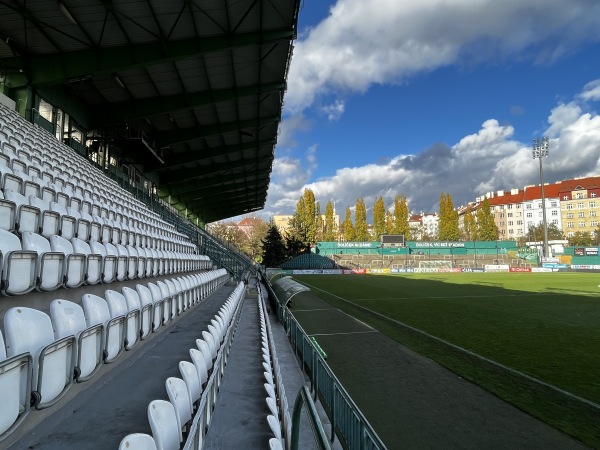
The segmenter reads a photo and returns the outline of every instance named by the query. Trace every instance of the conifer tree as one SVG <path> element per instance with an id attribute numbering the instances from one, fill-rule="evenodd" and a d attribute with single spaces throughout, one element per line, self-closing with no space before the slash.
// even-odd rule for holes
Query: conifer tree
<path id="1" fill-rule="evenodd" d="M 356 202 L 355 213 L 355 222 L 354 226 L 355 230 L 355 239 L 358 241 L 371 241 L 368 231 L 367 222 L 366 208 L 363 198 L 358 198 Z"/>
<path id="2" fill-rule="evenodd" d="M 439 207 L 440 207 L 439 215 L 438 238 L 439 240 L 450 241 L 456 241 L 460 238 L 460 233 L 458 225 L 458 212 L 455 210 L 451 196 L 449 193 L 442 193 L 440 197 Z"/>
<path id="3" fill-rule="evenodd" d="M 334 212 L 332 202 L 328 201 L 326 206 L 325 215 L 325 223 L 324 240 L 328 242 L 334 241 L 336 237 L 336 233 L 334 219 Z"/>
<path id="4" fill-rule="evenodd" d="M 474 214 L 470 207 L 469 207 L 467 211 L 465 212 L 463 222 L 463 234 L 464 240 L 469 241 L 473 241 L 477 240 L 477 225 Z"/>
<path id="5" fill-rule="evenodd" d="M 491 209 L 490 203 L 487 197 L 481 204 L 477 212 L 477 240 L 484 241 L 493 241 L 498 239 L 498 229 L 494 221 L 494 218 Z"/>
<path id="6" fill-rule="evenodd" d="M 373 209 L 373 240 L 378 241 L 381 235 L 386 233 L 386 213 L 385 204 L 381 195 L 375 201 Z"/>
<path id="7" fill-rule="evenodd" d="M 392 233 L 395 234 L 400 234 L 404 235 L 406 241 L 411 240 L 411 232 L 409 222 L 409 213 L 408 208 L 407 201 L 406 197 L 402 194 L 395 196 L 394 205 L 394 219 Z"/>
<path id="8" fill-rule="evenodd" d="M 268 225 L 268 230 L 266 235 L 262 242 L 262 264 L 268 267 L 276 267 L 284 260 L 286 251 L 283 239 L 278 229 L 275 225 L 272 218 Z"/>
<path id="9" fill-rule="evenodd" d="M 314 242 L 318 242 L 323 240 L 324 231 L 324 227 L 323 220 L 321 213 L 320 204 L 321 203 L 317 202 L 315 204 L 315 237 Z"/>
<path id="10" fill-rule="evenodd" d="M 344 220 L 342 224 L 342 229 L 345 241 L 347 242 L 354 241 L 356 237 L 354 227 L 352 222 L 350 206 L 346 208 L 345 216 Z"/>

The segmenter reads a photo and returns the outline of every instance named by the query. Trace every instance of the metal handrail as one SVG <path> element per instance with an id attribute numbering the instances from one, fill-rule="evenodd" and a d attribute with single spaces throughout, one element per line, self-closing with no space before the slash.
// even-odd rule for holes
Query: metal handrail
<path id="1" fill-rule="evenodd" d="M 302 386 L 299 391 L 295 401 L 292 418 L 292 427 L 291 450 L 298 450 L 299 440 L 300 423 L 302 407 L 306 406 L 310 423 L 312 427 L 314 435 L 321 450 L 331 450 L 331 447 L 324 429 L 315 404 L 307 386 Z"/>

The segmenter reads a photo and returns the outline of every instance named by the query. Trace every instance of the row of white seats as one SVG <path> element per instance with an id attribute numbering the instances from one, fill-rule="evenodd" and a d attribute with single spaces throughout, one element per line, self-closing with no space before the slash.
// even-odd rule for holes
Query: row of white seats
<path id="1" fill-rule="evenodd" d="M 259 311 L 261 330 L 261 339 L 264 374 L 265 381 L 264 386 L 267 394 L 266 401 L 268 407 L 271 414 L 267 415 L 267 422 L 274 436 L 269 441 L 270 450 L 280 450 L 291 447 L 291 431 L 292 421 L 289 412 L 288 403 L 284 388 L 282 375 L 278 360 L 270 326 L 266 313 L 266 306 L 263 299 L 259 283 L 257 281 Z"/>
<path id="2" fill-rule="evenodd" d="M 26 176 L 35 177 L 43 183 L 56 184 L 59 189 L 65 187 L 67 192 L 80 200 L 89 200 L 94 199 L 96 203 L 102 203 L 109 204 L 111 213 L 118 216 L 121 209 L 127 211 L 144 223 L 151 224 L 157 233 L 169 239 L 185 240 L 186 236 L 177 232 L 173 226 L 163 221 L 157 213 L 148 210 L 144 204 L 133 197 L 116 183 L 108 178 L 86 160 L 82 158 L 70 148 L 56 141 L 54 137 L 23 120 L 19 118 L 14 122 L 19 122 L 19 132 L 21 136 L 18 140 L 5 132 L 18 134 L 0 121 L 0 128 L 12 143 L 1 146 L 2 150 L 6 147 L 6 158 L 0 158 L 0 163 Z M 44 151 L 38 150 L 32 143 L 41 141 Z M 65 160 L 69 160 L 69 165 L 65 164 Z M 5 111 L 4 106 L 0 109 Z M 119 217 L 110 218 L 114 220 Z"/>
<path id="3" fill-rule="evenodd" d="M 1 174 L 4 167 L 0 166 L 0 177 L 4 176 L 4 186 L 0 183 L 0 228 L 21 233 L 25 231 L 36 232 L 47 236 L 57 234 L 66 238 L 77 237 L 85 241 L 94 240 L 166 250 L 188 252 L 192 252 L 195 246 L 191 243 L 180 238 L 165 237 L 141 222 L 133 220 L 113 219 L 114 215 L 108 206 L 96 205 L 62 193 L 57 194 L 44 188 L 40 191 L 37 186 L 33 186 L 27 183 L 20 185 L 6 174 Z"/>
<path id="4" fill-rule="evenodd" d="M 170 319 L 195 305 L 229 279 L 227 272 L 223 269 L 144 285 L 138 284 L 135 289 L 124 287 L 121 292 L 106 290 L 104 298 L 90 294 L 83 294 L 81 305 L 67 300 L 57 299 L 50 304 L 50 316 L 38 310 L 24 307 L 13 307 L 4 314 L 4 337 L 0 331 L 0 437 L 1 442 L 25 419 L 31 408 L 42 409 L 55 404 L 62 398 L 74 381 L 81 382 L 91 379 L 101 365 L 113 362 L 126 350 L 133 348 L 138 342 L 170 321 Z"/>
<path id="5" fill-rule="evenodd" d="M 239 283 L 209 325 L 208 330 L 202 332 L 202 339 L 196 339 L 196 347 L 189 350 L 191 361 L 180 361 L 179 366 L 181 377 L 169 377 L 166 381 L 166 389 L 169 401 L 163 400 L 154 400 L 149 403 L 147 411 L 152 436 L 142 433 L 133 433 L 124 437 L 119 445 L 119 450 L 178 450 L 183 442 L 192 438 L 198 447 L 202 448 L 203 438 L 209 426 L 219 387 L 224 374 L 224 369 L 230 349 L 245 290 L 243 283 Z"/>
<path id="6" fill-rule="evenodd" d="M 211 269 L 212 263 L 206 255 L 196 255 L 110 244 L 93 241 L 88 243 L 75 237 L 69 240 L 54 234 L 48 239 L 42 235 L 30 232 L 24 232 L 20 239 L 15 234 L 0 229 L 0 295 L 23 295 L 35 289 L 42 291 L 51 291 L 62 287 L 73 288 L 86 284 L 109 283 L 140 278 Z"/>

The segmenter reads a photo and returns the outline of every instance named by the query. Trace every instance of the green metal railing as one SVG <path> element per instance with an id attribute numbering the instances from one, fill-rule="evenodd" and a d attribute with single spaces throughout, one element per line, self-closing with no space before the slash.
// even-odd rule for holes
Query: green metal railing
<path id="1" fill-rule="evenodd" d="M 315 396 L 320 399 L 331 422 L 330 437 L 332 443 L 336 435 L 348 450 L 381 450 L 386 449 L 384 444 L 325 361 L 307 334 L 300 325 L 289 309 L 280 301 L 269 283 L 267 283 L 269 294 L 275 301 L 271 302 L 275 308 L 279 319 L 286 331 L 302 367 L 310 377 L 312 390 Z"/>
<path id="2" fill-rule="evenodd" d="M 302 407 L 305 406 L 307 411 L 310 423 L 313 430 L 313 433 L 321 450 L 332 450 L 317 411 L 316 407 L 309 390 L 306 386 L 302 386 L 299 391 L 294 406 L 292 418 L 291 450 L 298 450 L 299 440 L 300 423 Z"/>

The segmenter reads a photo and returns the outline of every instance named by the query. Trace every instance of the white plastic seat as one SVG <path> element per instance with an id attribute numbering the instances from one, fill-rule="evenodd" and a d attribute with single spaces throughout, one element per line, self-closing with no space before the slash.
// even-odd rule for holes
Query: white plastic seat
<path id="1" fill-rule="evenodd" d="M 178 425 L 179 437 L 179 442 L 183 441 L 183 434 L 187 427 L 192 417 L 192 406 L 190 402 L 189 393 L 185 381 L 180 378 L 174 377 L 168 377 L 165 383 L 167 394 L 170 402 L 174 408 Z"/>
<path id="2" fill-rule="evenodd" d="M 144 278 L 146 275 L 146 254 L 143 248 L 137 246 L 136 250 L 138 258 L 137 267 L 137 277 L 140 278 Z"/>
<path id="3" fill-rule="evenodd" d="M 127 274 L 127 278 L 130 280 L 137 278 L 138 274 L 138 255 L 137 250 L 133 247 L 128 244 L 125 248 L 127 252 L 128 256 Z"/>
<path id="4" fill-rule="evenodd" d="M 59 339 L 55 339 L 52 323 L 50 317 L 44 313 L 34 309 L 22 307 L 13 307 L 5 313 L 4 322 L 7 356 L 12 356 L 28 352 L 32 355 L 33 361 L 32 390 L 36 409 L 41 409 L 52 405 L 64 395 L 72 383 L 76 357 L 75 352 L 75 336 L 69 336 Z"/>
<path id="5" fill-rule="evenodd" d="M 136 290 L 140 302 L 141 312 L 140 338 L 145 339 L 154 329 L 153 319 L 154 315 L 154 306 L 151 291 L 145 285 L 138 284 L 136 286 Z"/>
<path id="6" fill-rule="evenodd" d="M 0 229 L 8 231 L 15 231 L 16 221 L 16 215 L 17 207 L 14 202 L 10 201 L 4 199 L 4 195 L 1 189 L 0 191 Z"/>
<path id="7" fill-rule="evenodd" d="M 60 214 L 57 212 L 50 209 L 48 201 L 32 196 L 31 195 L 28 199 L 31 206 L 37 207 L 41 212 L 39 223 L 40 230 L 39 233 L 48 238 L 53 235 L 58 235 L 60 230 Z"/>
<path id="8" fill-rule="evenodd" d="M 209 344 L 205 340 L 201 339 L 197 339 L 196 342 L 197 349 L 201 351 L 204 358 L 207 369 L 209 373 L 212 368 L 213 364 L 212 350 Z"/>
<path id="9" fill-rule="evenodd" d="M 125 299 L 128 312 L 127 315 L 127 325 L 126 346 L 126 350 L 130 349 L 137 343 L 140 338 L 141 332 L 141 305 L 139 296 L 136 290 L 126 287 L 122 287 L 122 295 Z"/>
<path id="10" fill-rule="evenodd" d="M 107 302 L 102 298 L 92 294 L 84 294 L 82 297 L 82 303 L 88 327 L 99 324 L 103 324 L 105 328 L 104 359 L 104 363 L 110 363 L 116 360 L 124 350 L 125 317 L 123 315 L 112 318 Z"/>
<path id="11" fill-rule="evenodd" d="M 152 282 L 148 283 L 148 287 L 152 295 L 154 305 L 153 322 L 155 328 L 153 329 L 155 330 L 160 327 L 163 323 L 163 308 L 164 298 L 161 290 L 157 284 Z"/>
<path id="12" fill-rule="evenodd" d="M 156 444 L 152 436 L 144 433 L 133 433 L 124 437 L 120 443 L 118 450 L 157 450 Z"/>
<path id="13" fill-rule="evenodd" d="M 117 258 L 116 254 L 109 254 L 105 245 L 100 243 L 96 241 L 90 241 L 90 246 L 92 254 L 98 254 L 102 255 L 102 277 L 101 279 L 103 283 L 110 283 L 114 281 L 116 277 L 117 265 Z"/>
<path id="14" fill-rule="evenodd" d="M 77 342 L 77 356 L 75 368 L 75 379 L 80 382 L 90 379 L 102 365 L 103 353 L 104 325 L 100 324 L 93 325 L 88 327 L 83 309 L 80 305 L 70 301 L 61 299 L 54 299 L 50 305 L 50 315 L 54 328 L 56 337 L 59 338 L 74 335 Z"/>
<path id="15" fill-rule="evenodd" d="M 22 236 L 22 245 L 24 250 L 35 251 L 38 255 L 37 259 L 38 263 L 37 271 L 38 277 L 36 284 L 37 289 L 43 291 L 49 291 L 57 289 L 63 285 L 65 261 L 65 253 L 52 251 L 50 243 L 46 238 L 38 234 L 30 232 L 24 232 Z"/>
<path id="16" fill-rule="evenodd" d="M 15 226 L 15 230 L 20 234 L 27 231 L 37 233 L 39 232 L 41 212 L 38 208 L 29 204 L 29 199 L 22 194 L 9 190 L 5 190 L 4 195 L 5 199 L 16 204 Z"/>
<path id="17" fill-rule="evenodd" d="M 162 400 L 153 400 L 148 406 L 148 419 L 154 440 L 155 440 L 158 450 L 178 450 L 180 442 L 179 438 L 178 425 L 175 410 L 173 406 L 170 402 Z"/>
<path id="18" fill-rule="evenodd" d="M 71 242 L 74 254 L 82 254 L 86 256 L 85 267 L 85 273 L 84 275 L 85 283 L 89 285 L 93 285 L 102 281 L 102 271 L 103 259 L 102 255 L 93 253 L 88 243 L 78 238 L 73 238 Z"/>
<path id="19" fill-rule="evenodd" d="M 211 357 L 213 361 L 216 357 L 218 350 L 217 345 L 212 334 L 210 332 L 206 331 L 202 331 L 202 336 L 203 340 L 207 343 L 209 348 Z"/>
<path id="20" fill-rule="evenodd" d="M 0 442 L 10 435 L 20 424 L 28 414 L 30 409 L 31 385 L 31 375 L 32 359 L 31 354 L 27 352 L 15 355 L 8 358 L 2 333 L 0 330 L 0 406 Z"/>
<path id="21" fill-rule="evenodd" d="M 201 351 L 196 349 L 190 349 L 189 351 L 190 357 L 196 369 L 198 378 L 202 386 L 203 386 L 207 383 L 209 374 L 209 367 L 212 366 L 207 366 L 205 357 Z"/>
<path id="22" fill-rule="evenodd" d="M 120 317 L 124 317 L 124 346 L 125 350 L 129 350 L 138 342 L 140 325 L 139 309 L 130 310 L 126 298 L 120 292 L 112 290 L 105 290 L 105 299 L 108 305 L 111 316 L 114 319 Z"/>
<path id="23" fill-rule="evenodd" d="M 50 202 L 50 210 L 56 212 L 60 215 L 60 229 L 58 234 L 66 239 L 70 239 L 76 237 L 76 233 L 77 219 L 69 214 L 65 206 L 59 203 L 55 202 Z"/>
<path id="24" fill-rule="evenodd" d="M 172 306 L 173 300 L 171 296 L 170 297 L 170 292 L 168 287 L 166 283 L 162 281 L 157 281 L 156 285 L 157 284 L 161 292 L 163 300 L 163 324 L 168 323 L 173 316 L 172 311 Z"/>
<path id="25" fill-rule="evenodd" d="M 117 281 L 122 281 L 128 278 L 129 270 L 129 254 L 126 248 L 119 244 L 106 244 L 108 252 L 108 247 L 111 247 L 110 250 L 112 253 L 114 247 L 117 255 Z"/>
<path id="26" fill-rule="evenodd" d="M 281 442 L 282 440 L 282 435 L 281 426 L 279 421 L 276 417 L 272 415 L 267 415 L 267 419 L 269 426 L 275 437 L 277 439 Z"/>
<path id="27" fill-rule="evenodd" d="M 79 253 L 75 253 L 71 242 L 59 236 L 50 236 L 50 246 L 53 252 L 59 252 L 65 254 L 64 273 L 64 286 L 70 288 L 74 288 L 83 284 L 85 280 L 86 268 L 86 255 Z"/>
<path id="28" fill-rule="evenodd" d="M 5 230 L 0 230 L 0 248 L 2 272 L 1 277 L 0 292 L 5 295 L 19 295 L 28 293 L 35 288 L 37 279 L 37 253 L 33 251 L 22 250 L 20 239 L 15 235 Z"/>
<path id="29" fill-rule="evenodd" d="M 180 373 L 182 378 L 185 382 L 188 390 L 190 407 L 194 410 L 194 405 L 197 405 L 201 397 L 202 391 L 202 384 L 198 375 L 198 371 L 196 367 L 193 363 L 186 361 L 180 361 L 179 366 Z"/>
<path id="30" fill-rule="evenodd" d="M 274 437 L 269 440 L 269 450 L 284 450 L 284 447 L 282 446 L 281 439 Z"/>
<path id="31" fill-rule="evenodd" d="M 164 280 L 165 285 L 166 284 L 169 291 L 169 296 L 171 299 L 171 317 L 175 317 L 183 311 L 183 306 L 179 299 L 178 292 L 175 285 L 173 281 L 169 279 Z"/>

